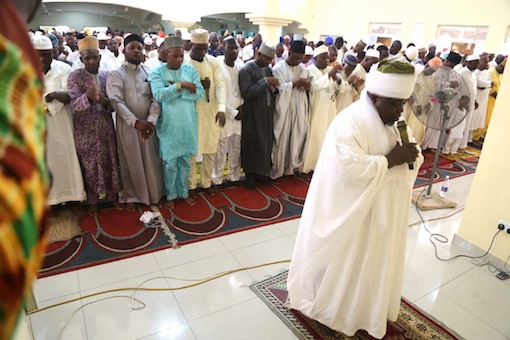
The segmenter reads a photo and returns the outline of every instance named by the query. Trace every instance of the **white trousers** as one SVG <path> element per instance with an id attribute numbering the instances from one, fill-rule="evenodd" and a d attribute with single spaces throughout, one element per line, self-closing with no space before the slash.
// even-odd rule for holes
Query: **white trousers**
<path id="1" fill-rule="evenodd" d="M 235 134 L 225 138 L 220 138 L 217 152 L 215 156 L 215 165 L 212 174 L 212 180 L 215 185 L 221 185 L 223 181 L 223 175 L 225 163 L 228 155 L 228 174 L 227 179 L 232 182 L 239 181 L 241 164 L 240 160 L 241 144 L 241 136 Z"/>

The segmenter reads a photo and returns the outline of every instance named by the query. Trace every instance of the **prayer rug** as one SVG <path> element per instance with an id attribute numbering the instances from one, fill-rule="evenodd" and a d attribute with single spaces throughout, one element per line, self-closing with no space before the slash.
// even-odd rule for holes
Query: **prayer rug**
<path id="1" fill-rule="evenodd" d="M 441 181 L 448 175 L 450 179 L 474 173 L 476 170 L 480 153 L 476 148 L 469 147 L 464 150 L 459 150 L 457 155 L 442 155 L 441 153 L 434 176 L 434 183 Z M 414 188 L 425 186 L 431 177 L 433 164 L 435 155 L 435 150 L 426 150 L 423 152 L 424 158 L 424 162 L 419 171 Z"/>
<path id="2" fill-rule="evenodd" d="M 286 303 L 288 294 L 286 285 L 288 270 L 273 277 L 252 285 L 250 287 L 256 294 L 292 331 L 299 339 L 357 339 L 361 340 L 370 339 L 375 339 L 364 331 L 358 331 L 353 337 L 349 337 L 341 333 L 332 331 L 329 332 L 325 331 L 325 327 L 316 321 L 306 317 L 298 311 L 286 308 Z M 440 339 L 444 340 L 461 338 L 438 321 L 434 319 L 403 298 L 402 297 L 398 319 L 396 322 L 388 322 L 387 333 L 383 339 L 391 340 L 404 339 Z"/>
<path id="3" fill-rule="evenodd" d="M 143 211 L 159 210 L 146 206 L 139 206 L 137 211 L 118 210 L 114 208 L 100 209 L 97 215 L 81 214 L 79 223 L 84 233 L 65 241 L 51 243 L 47 247 L 43 265 L 39 273 L 40 278 L 135 256 L 169 248 L 173 246 L 186 244 L 280 222 L 300 217 L 311 176 L 285 177 L 274 182 L 269 186 L 258 185 L 256 190 L 249 190 L 242 186 L 224 186 L 217 195 L 211 196 L 204 192 L 198 192 L 196 198 L 197 202 L 196 206 L 190 206 L 181 200 L 177 200 L 173 209 L 159 208 L 162 218 L 145 225 L 139 219 Z"/>
<path id="4" fill-rule="evenodd" d="M 79 224 L 83 233 L 48 245 L 42 269 L 39 273 L 39 277 L 44 277 L 123 259 L 172 247 L 176 243 L 181 245 L 281 222 L 300 217 L 311 175 L 283 177 L 269 186 L 258 185 L 256 190 L 247 190 L 244 186 L 225 185 L 215 197 L 202 192 L 197 193 L 197 204 L 191 207 L 179 199 L 173 209 L 159 208 L 164 219 L 146 226 L 138 220 L 143 211 L 150 211 L 152 207 L 140 206 L 137 212 L 120 211 L 113 208 L 100 210 L 96 217 L 86 214 L 80 215 Z M 451 178 L 474 173 L 478 157 L 460 159 L 457 161 L 441 157 L 434 181 L 439 181 L 447 175 Z M 425 161 L 418 174 L 415 187 L 425 186 L 429 179 L 434 155 L 433 151 L 424 151 Z"/>

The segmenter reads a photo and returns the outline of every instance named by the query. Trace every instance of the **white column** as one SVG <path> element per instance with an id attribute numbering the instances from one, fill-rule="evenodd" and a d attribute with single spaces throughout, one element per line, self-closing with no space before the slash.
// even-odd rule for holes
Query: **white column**
<path id="1" fill-rule="evenodd" d="M 252 13 L 249 13 L 244 16 L 254 24 L 259 26 L 259 33 L 262 35 L 263 41 L 267 41 L 275 45 L 279 42 L 279 39 L 281 34 L 282 28 L 292 23 L 293 19 L 284 18 L 270 17 L 270 16 Z"/>
<path id="2" fill-rule="evenodd" d="M 175 27 L 175 30 L 179 30 L 182 32 L 180 33 L 190 32 L 189 29 L 191 26 L 195 24 L 195 22 L 186 22 L 174 21 L 168 20 L 169 24 Z"/>

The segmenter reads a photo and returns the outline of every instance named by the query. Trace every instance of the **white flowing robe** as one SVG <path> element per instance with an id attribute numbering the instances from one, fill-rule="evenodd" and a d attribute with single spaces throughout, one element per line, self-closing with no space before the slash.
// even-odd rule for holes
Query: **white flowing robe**
<path id="1" fill-rule="evenodd" d="M 466 67 L 461 68 L 459 72 L 466 82 L 469 92 L 469 96 L 470 100 L 469 107 L 467 110 L 467 114 L 465 120 L 465 125 L 464 132 L 459 148 L 462 149 L 467 147 L 470 138 L 469 133 L 470 135 L 471 126 L 477 91 L 477 81 L 475 72 L 470 70 Z"/>
<path id="2" fill-rule="evenodd" d="M 426 120 L 427 120 L 427 126 L 421 147 L 424 150 L 428 148 L 433 149 L 439 148 L 438 147 L 441 130 L 440 132 L 439 128 L 440 128 L 444 113 L 440 108 L 439 103 L 431 103 L 432 106 L 430 110 L 426 110 L 428 113 Z M 426 90 L 427 95 L 433 96 L 437 90 L 441 90 L 445 86 L 442 82 L 445 80 L 458 80 L 458 75 L 456 71 L 447 67 L 440 67 L 437 71 L 433 73 L 431 77 L 434 79 L 435 89 L 432 89 L 431 84 L 426 87 L 430 86 L 430 90 Z M 448 106 L 455 107 L 459 104 L 451 101 Z M 428 126 L 436 126 L 438 129 L 433 129 Z M 439 146 L 440 149 L 444 146 L 445 140 L 443 140 L 443 145 Z M 467 91 L 461 86 L 463 92 Z"/>
<path id="3" fill-rule="evenodd" d="M 47 136 L 46 140 L 48 165 L 52 175 L 52 184 L 48 199 L 48 205 L 54 205 L 70 201 L 82 201 L 84 198 L 84 187 L 82 174 L 77 155 L 74 138 L 74 129 L 72 111 L 70 106 L 54 100 L 46 104 L 48 110 L 46 114 Z M 45 76 L 45 96 L 49 93 L 56 91 L 67 91 L 67 81 L 71 68 L 68 64 L 59 61 L 53 60 L 50 65 L 50 69 Z"/>
<path id="4" fill-rule="evenodd" d="M 340 92 L 335 100 L 337 113 L 339 113 L 354 102 L 354 98 L 359 98 L 359 92 L 347 81 L 348 77 L 346 77 L 344 71 L 337 73 L 337 76 L 340 76 L 342 80 L 340 87 Z"/>
<path id="5" fill-rule="evenodd" d="M 411 171 L 406 163 L 389 169 L 386 154 L 393 149 L 400 136 L 395 124 L 390 126 L 384 125 L 364 90 L 359 101 L 352 104 L 334 119 L 329 128 L 307 196 L 298 232 L 287 283 L 291 307 L 333 329 L 350 336 L 360 329 L 364 329 L 372 336 L 380 338 L 386 333 L 387 320 L 396 321 L 400 304 L 406 248 L 408 218 L 414 181 L 424 158 L 420 155 Z"/>
<path id="6" fill-rule="evenodd" d="M 272 158 L 272 167 L 270 176 L 274 179 L 287 175 L 292 175 L 295 169 L 302 166 L 306 152 L 309 134 L 308 132 L 310 123 L 310 106 L 307 92 L 294 89 L 292 82 L 300 78 L 308 78 L 308 72 L 302 64 L 295 66 L 289 66 L 287 62 L 282 62 L 275 65 L 273 69 L 274 76 L 279 79 L 279 94 L 276 99 L 276 106 L 273 129 L 275 141 L 273 145 Z"/>
<path id="7" fill-rule="evenodd" d="M 307 173 L 314 170 L 318 159 L 325 135 L 329 125 L 337 114 L 336 101 L 332 97 L 339 86 L 334 80 L 330 78 L 328 74 L 332 67 L 329 66 L 322 70 L 318 69 L 314 64 L 306 68 L 313 78 L 311 84 L 310 95 L 311 106 L 310 135 L 309 142 L 303 166 L 303 172 Z"/>
<path id="8" fill-rule="evenodd" d="M 473 115 L 471 123 L 471 130 L 474 130 L 484 128 L 490 89 L 491 89 L 492 82 L 486 70 L 480 70 L 478 69 L 474 71 L 477 79 L 477 85 L 476 100 L 478 103 L 478 108 L 473 111 Z"/>

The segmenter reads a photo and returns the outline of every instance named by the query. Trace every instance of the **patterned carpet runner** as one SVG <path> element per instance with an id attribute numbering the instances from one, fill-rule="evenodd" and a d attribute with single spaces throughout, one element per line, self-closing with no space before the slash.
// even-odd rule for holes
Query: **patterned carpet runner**
<path id="1" fill-rule="evenodd" d="M 286 271 L 271 278 L 255 284 L 250 287 L 268 306 L 292 331 L 298 338 L 303 340 L 308 339 L 328 340 L 333 339 L 347 339 L 356 340 L 375 339 L 364 331 L 358 331 L 353 337 L 349 337 L 341 333 L 330 330 L 316 321 L 308 318 L 298 311 L 286 307 L 288 293 L 286 287 L 286 283 L 288 272 Z M 447 340 L 460 338 L 440 323 L 402 298 L 398 318 L 396 322 L 388 322 L 386 335 L 383 339 L 387 340 L 408 339 L 438 339 Z"/>

